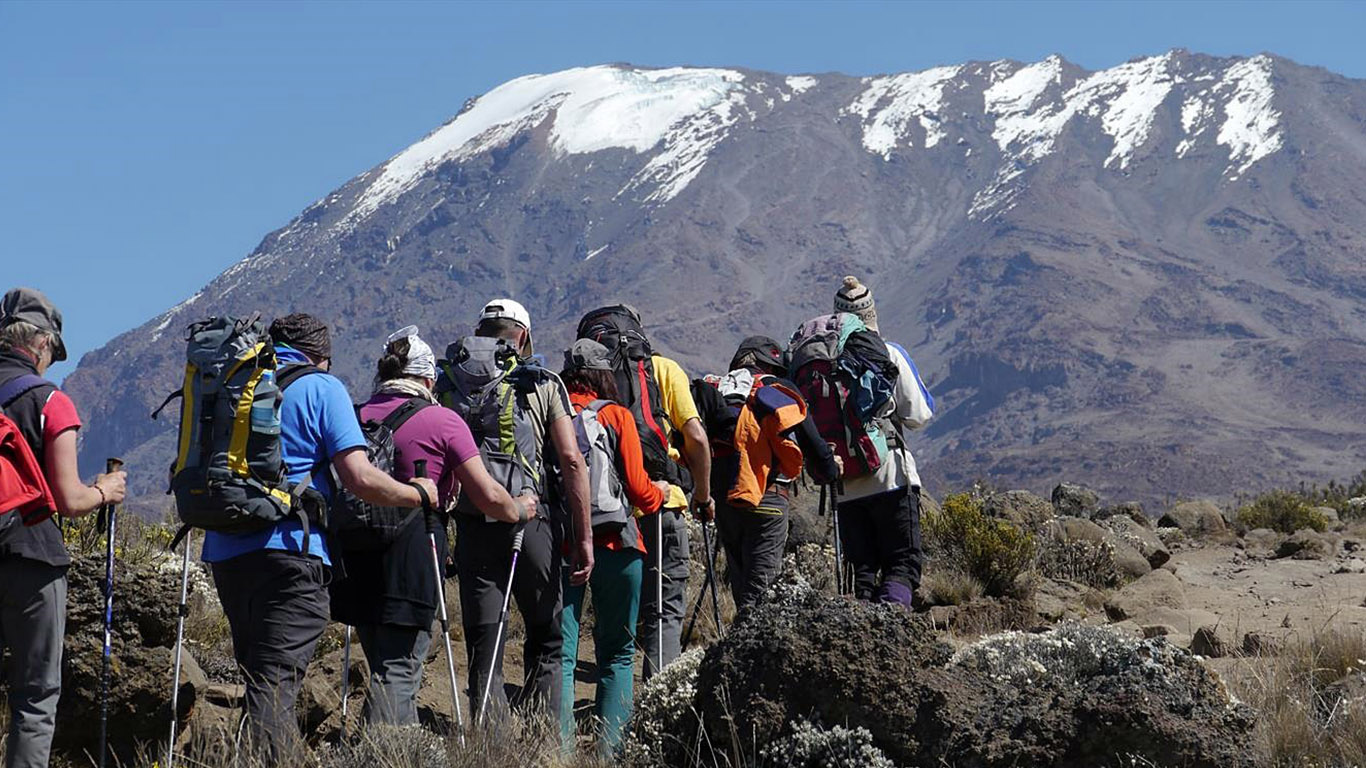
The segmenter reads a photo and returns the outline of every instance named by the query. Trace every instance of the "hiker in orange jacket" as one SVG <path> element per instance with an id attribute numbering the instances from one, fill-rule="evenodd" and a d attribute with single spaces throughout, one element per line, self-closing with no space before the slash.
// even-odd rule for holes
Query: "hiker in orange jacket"
<path id="1" fill-rule="evenodd" d="M 729 374 L 695 381 L 694 393 L 713 448 L 712 485 L 717 503 L 716 527 L 726 554 L 729 582 L 738 609 L 743 612 L 759 600 L 778 575 L 787 538 L 791 480 L 802 472 L 805 460 L 811 460 L 808 470 L 818 482 L 829 482 L 839 475 L 838 460 L 806 416 L 806 404 L 794 385 L 780 377 L 786 374 L 781 347 L 769 337 L 753 336 L 742 342 L 731 361 Z"/>

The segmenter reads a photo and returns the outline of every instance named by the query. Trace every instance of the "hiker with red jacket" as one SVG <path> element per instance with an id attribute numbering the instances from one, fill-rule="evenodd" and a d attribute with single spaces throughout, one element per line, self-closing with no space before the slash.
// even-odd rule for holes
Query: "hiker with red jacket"
<path id="1" fill-rule="evenodd" d="M 887 457 L 873 473 L 845 480 L 838 504 L 840 531 L 845 554 L 854 571 L 854 593 L 857 598 L 899 604 L 910 610 L 914 593 L 920 584 L 923 558 L 920 528 L 920 480 L 914 458 L 902 435 L 903 429 L 916 429 L 925 425 L 933 415 L 933 400 L 905 348 L 884 339 L 888 354 L 897 371 L 891 395 L 892 409 L 885 419 L 890 431 Z M 834 299 L 834 311 L 856 315 L 865 326 L 880 337 L 877 315 L 872 292 L 855 277 L 846 276 Z"/>
<path id="2" fill-rule="evenodd" d="M 77 433 L 82 425 L 73 402 L 56 385 L 41 378 L 51 364 L 66 359 L 61 314 L 40 291 L 17 287 L 0 299 L 0 410 L 14 423 L 40 467 L 46 491 L 42 503 L 23 505 L 23 517 L 0 498 L 0 509 L 10 513 L 0 516 L 0 653 L 8 650 L 7 680 L 10 723 L 5 765 L 10 768 L 48 765 L 61 686 L 62 647 L 66 616 L 67 569 L 71 562 L 53 513 L 75 518 L 124 500 L 126 475 L 121 471 L 97 476 L 90 486 L 80 480 L 77 462 Z"/>
<path id="3" fill-rule="evenodd" d="M 593 521 L 594 569 L 588 583 L 575 585 L 566 578 L 564 587 L 562 693 L 561 723 L 563 744 L 574 745 L 575 721 L 572 704 L 585 591 L 591 588 L 598 681 L 594 713 L 601 726 L 599 745 L 603 755 L 609 757 L 621 748 L 623 727 L 630 718 L 633 704 L 633 661 L 646 547 L 644 538 L 632 512 L 632 505 L 646 515 L 658 514 L 670 487 L 664 480 L 651 481 L 645 467 L 633 413 L 615 401 L 618 396 L 611 356 L 606 348 L 590 339 L 579 339 L 567 350 L 562 378 L 574 410 L 576 431 L 589 468 Z"/>
<path id="4" fill-rule="evenodd" d="M 786 374 L 783 352 L 776 341 L 763 335 L 746 338 L 734 352 L 727 375 L 694 381 L 694 394 L 713 450 L 712 483 L 717 502 L 716 526 L 726 555 L 728 579 L 738 612 L 744 612 L 760 599 L 779 574 L 789 529 L 790 482 L 802 472 L 805 456 L 808 471 L 817 482 L 829 483 L 839 476 L 839 461 L 807 415 L 807 404 L 794 385 L 783 378 Z"/>

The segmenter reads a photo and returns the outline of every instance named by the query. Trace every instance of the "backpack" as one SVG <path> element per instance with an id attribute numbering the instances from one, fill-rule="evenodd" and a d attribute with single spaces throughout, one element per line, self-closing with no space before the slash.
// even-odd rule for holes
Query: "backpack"
<path id="1" fill-rule="evenodd" d="M 773 377 L 757 376 L 748 368 L 740 368 L 721 376 L 709 375 L 694 381 L 693 388 L 694 399 L 705 413 L 704 417 L 708 438 L 715 455 L 724 456 L 735 452 L 734 435 L 741 412 L 751 400 L 755 392 Z"/>
<path id="2" fill-rule="evenodd" d="M 896 363 L 890 358 L 886 344 L 855 315 L 846 312 L 816 317 L 799 326 L 791 338 L 789 346 L 791 379 L 808 403 L 809 413 L 823 439 L 832 444 L 844 463 L 843 477 L 853 478 L 875 473 L 888 455 L 889 426 L 886 419 L 894 407 L 893 395 L 898 373 Z"/>
<path id="3" fill-rule="evenodd" d="M 652 348 L 635 311 L 624 305 L 615 305 L 595 310 L 582 317 L 575 336 L 595 340 L 611 351 L 619 402 L 631 412 L 636 421 L 640 437 L 645 469 L 652 480 L 662 479 L 691 492 L 692 481 L 688 471 L 669 457 L 669 440 L 663 427 L 668 421 L 654 369 Z"/>
<path id="4" fill-rule="evenodd" d="M 32 526 L 47 520 L 54 514 L 56 505 L 39 462 L 17 424 L 2 411 L 25 393 L 42 386 L 56 386 L 36 375 L 26 374 L 15 377 L 0 387 L 0 514 L 19 513 L 25 525 Z"/>
<path id="5" fill-rule="evenodd" d="M 598 419 L 602 408 L 612 402 L 607 400 L 596 400 L 579 410 L 573 419 L 579 450 L 585 458 L 589 473 L 589 484 L 591 508 L 591 524 L 595 533 L 620 533 L 632 519 L 631 506 L 626 496 L 617 461 L 617 436 L 613 430 Z"/>
<path id="6" fill-rule="evenodd" d="M 278 370 L 273 343 L 256 313 L 251 318 L 215 317 L 189 325 L 183 388 L 171 394 L 152 415 L 154 419 L 177 396 L 182 399 L 177 456 L 171 470 L 170 493 L 174 494 L 177 512 L 183 525 L 172 544 L 172 549 L 191 527 L 231 534 L 260 531 L 291 516 L 300 518 L 307 543 L 310 519 L 321 520 L 326 516 L 321 494 L 309 487 L 312 475 L 290 485 L 282 454 L 280 410 L 284 389 L 303 376 L 322 372 L 311 365 L 290 365 Z"/>
<path id="7" fill-rule="evenodd" d="M 364 501 L 337 483 L 338 491 L 329 512 L 329 531 L 342 549 L 352 551 L 375 551 L 387 549 L 420 510 L 376 505 Z M 367 458 L 375 467 L 392 476 L 396 467 L 399 454 L 394 442 L 395 433 L 410 419 L 432 403 L 420 397 L 413 397 L 401 404 L 382 420 L 360 420 L 360 405 L 355 409 L 365 438 Z"/>
<path id="8" fill-rule="evenodd" d="M 435 392 L 438 402 L 456 412 L 468 425 L 489 474 L 515 498 L 528 490 L 544 497 L 544 488 L 537 448 L 537 429 L 526 406 L 525 394 L 551 374 L 539 365 L 521 360 L 513 347 L 505 340 L 468 335 L 451 344 L 438 364 L 438 377 Z M 456 508 L 466 514 L 481 514 L 467 495 L 462 494 Z"/>

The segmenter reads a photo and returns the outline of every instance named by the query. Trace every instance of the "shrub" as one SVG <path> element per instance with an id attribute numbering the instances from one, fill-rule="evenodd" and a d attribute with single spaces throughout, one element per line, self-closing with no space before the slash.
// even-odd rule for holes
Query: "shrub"
<path id="1" fill-rule="evenodd" d="M 858 727 L 852 729 L 837 725 L 829 729 L 801 720 L 794 724 L 791 732 L 780 737 L 759 751 L 764 765 L 798 768 L 895 768 L 894 764 L 873 742 L 872 735 L 866 728 Z"/>
<path id="2" fill-rule="evenodd" d="M 1250 529 L 1267 528 L 1288 534 L 1304 528 L 1310 528 L 1316 531 L 1325 531 L 1328 526 L 1328 520 L 1311 506 L 1302 496 L 1288 491 L 1278 490 L 1263 494 L 1247 505 L 1238 510 L 1237 517 L 1238 523 Z"/>
<path id="3" fill-rule="evenodd" d="M 980 497 L 965 492 L 945 497 L 940 511 L 925 515 L 924 526 L 927 546 L 948 568 L 956 568 L 976 579 L 989 597 L 1016 596 L 1022 589 L 1022 576 L 1029 571 L 1034 561 L 1036 548 L 1033 535 L 1006 521 L 992 518 L 984 513 Z"/>
<path id="4" fill-rule="evenodd" d="M 944 566 L 931 562 L 923 578 L 922 587 L 932 605 L 964 605 L 982 596 L 985 592 L 982 584 L 970 574 L 953 566 Z"/>
<path id="5" fill-rule="evenodd" d="M 668 758 L 680 753 L 684 745 L 680 743 L 678 735 L 695 729 L 697 715 L 693 707 L 699 667 L 705 652 L 705 648 L 695 647 L 681 655 L 649 680 L 637 696 L 625 746 L 625 755 L 627 764 L 644 766 L 669 764 Z"/>
<path id="6" fill-rule="evenodd" d="M 1121 580 L 1121 575 L 1115 562 L 1113 545 L 1109 542 L 1096 542 L 1085 540 L 1075 540 L 1065 541 L 1048 537 L 1040 548 L 1038 566 L 1040 573 L 1050 579 L 1072 581 L 1097 589 L 1108 589 L 1117 586 Z"/>

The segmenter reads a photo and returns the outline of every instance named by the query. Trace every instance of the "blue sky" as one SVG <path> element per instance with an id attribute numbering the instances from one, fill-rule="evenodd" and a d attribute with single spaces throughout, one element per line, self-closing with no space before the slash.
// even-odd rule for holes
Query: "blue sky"
<path id="1" fill-rule="evenodd" d="M 1366 79 L 1366 2 L 1040 3 L 593 2 L 589 3 L 31 2 L 0 0 L 0 283 L 41 287 L 64 309 L 72 362 L 54 367 L 53 376 L 65 376 L 78 356 L 186 298 L 312 202 L 421 137 L 458 111 L 465 100 L 518 75 L 619 60 L 643 65 L 728 65 L 791 73 L 837 71 L 858 75 L 911 70 L 975 59 L 1036 60 L 1054 52 L 1091 69 L 1178 47 L 1219 55 L 1269 52 Z"/>

